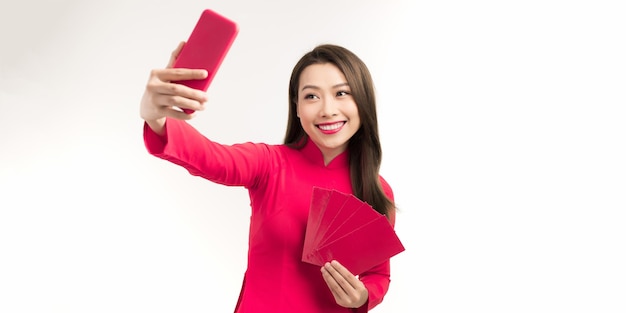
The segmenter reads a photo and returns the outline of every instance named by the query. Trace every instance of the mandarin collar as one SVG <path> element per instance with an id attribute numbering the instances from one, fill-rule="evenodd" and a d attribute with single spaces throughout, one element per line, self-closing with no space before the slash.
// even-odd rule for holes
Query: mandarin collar
<path id="1" fill-rule="evenodd" d="M 315 165 L 327 168 L 341 168 L 349 166 L 349 154 L 347 148 L 345 151 L 338 155 L 325 166 L 324 161 L 323 155 L 321 151 L 317 145 L 311 140 L 307 137 L 306 139 L 307 141 L 301 151 L 305 157 Z"/>

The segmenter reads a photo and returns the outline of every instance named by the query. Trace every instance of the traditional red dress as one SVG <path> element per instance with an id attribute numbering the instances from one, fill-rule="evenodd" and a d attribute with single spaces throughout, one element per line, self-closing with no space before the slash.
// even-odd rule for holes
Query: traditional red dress
<path id="1" fill-rule="evenodd" d="M 193 175 L 199 176 L 219 184 L 244 187 L 249 191 L 251 211 L 247 268 L 235 313 L 329 313 L 366 312 L 380 303 L 388 289 L 390 281 L 390 264 L 388 260 L 358 276 L 365 285 L 369 294 L 368 302 L 359 309 L 348 309 L 337 305 L 323 278 L 319 267 L 301 261 L 305 231 L 313 185 L 352 194 L 349 170 L 348 152 L 342 153 L 325 166 L 322 153 L 310 139 L 300 151 L 283 145 L 273 145 L 258 143 L 246 143 L 230 145 L 223 145 L 211 141 L 186 122 L 169 118 L 166 123 L 166 134 L 160 137 L 144 124 L 144 142 L 149 153 L 184 167 Z M 392 189 L 381 176 L 382 187 L 389 198 L 393 199 Z M 395 215 L 391 210 L 390 221 L 394 225 Z"/>

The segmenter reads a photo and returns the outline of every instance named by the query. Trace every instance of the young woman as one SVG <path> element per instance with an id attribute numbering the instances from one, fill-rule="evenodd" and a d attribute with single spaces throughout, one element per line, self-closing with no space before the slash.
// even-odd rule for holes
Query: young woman
<path id="1" fill-rule="evenodd" d="M 380 303 L 387 292 L 390 281 L 390 264 L 388 260 L 356 276 L 335 260 L 320 267 L 301 261 L 304 238 L 312 190 L 316 186 L 353 194 L 387 217 L 392 225 L 396 222 L 392 189 L 379 174 L 381 156 L 373 81 L 366 66 L 352 51 L 336 45 L 320 45 L 304 55 L 294 67 L 289 85 L 289 116 L 284 144 L 245 143 L 232 145 L 223 145 L 209 140 L 186 122 L 194 116 L 181 112 L 182 108 L 202 111 L 207 100 L 205 93 L 170 81 L 205 78 L 206 74 L 203 70 L 170 68 L 184 42 L 171 55 L 170 66 L 152 71 L 140 105 L 140 115 L 145 121 L 143 135 L 148 153 L 184 167 L 192 174 L 220 184 L 245 187 L 249 192 L 251 204 L 248 263 L 235 312 L 309 313 L 366 312 Z"/>

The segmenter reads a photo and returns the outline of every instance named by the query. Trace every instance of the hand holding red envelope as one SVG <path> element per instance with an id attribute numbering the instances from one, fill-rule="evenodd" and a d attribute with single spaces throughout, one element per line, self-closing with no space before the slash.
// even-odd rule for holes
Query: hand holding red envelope
<path id="1" fill-rule="evenodd" d="M 302 261 L 320 266 L 335 259 L 355 275 L 360 274 L 405 250 L 387 217 L 374 210 L 371 206 L 352 195 L 329 189 L 314 186 L 308 219 L 302 256 Z"/>

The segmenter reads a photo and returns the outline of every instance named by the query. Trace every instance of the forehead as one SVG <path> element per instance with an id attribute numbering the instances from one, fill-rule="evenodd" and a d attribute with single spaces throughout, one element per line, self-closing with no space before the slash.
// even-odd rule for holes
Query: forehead
<path id="1" fill-rule="evenodd" d="M 308 66 L 304 69 L 300 75 L 300 81 L 299 83 L 300 89 L 304 86 L 310 85 L 322 88 L 332 86 L 339 84 L 346 83 L 347 81 L 342 71 L 335 65 L 331 63 L 325 63 L 321 64 L 313 64 Z"/>

